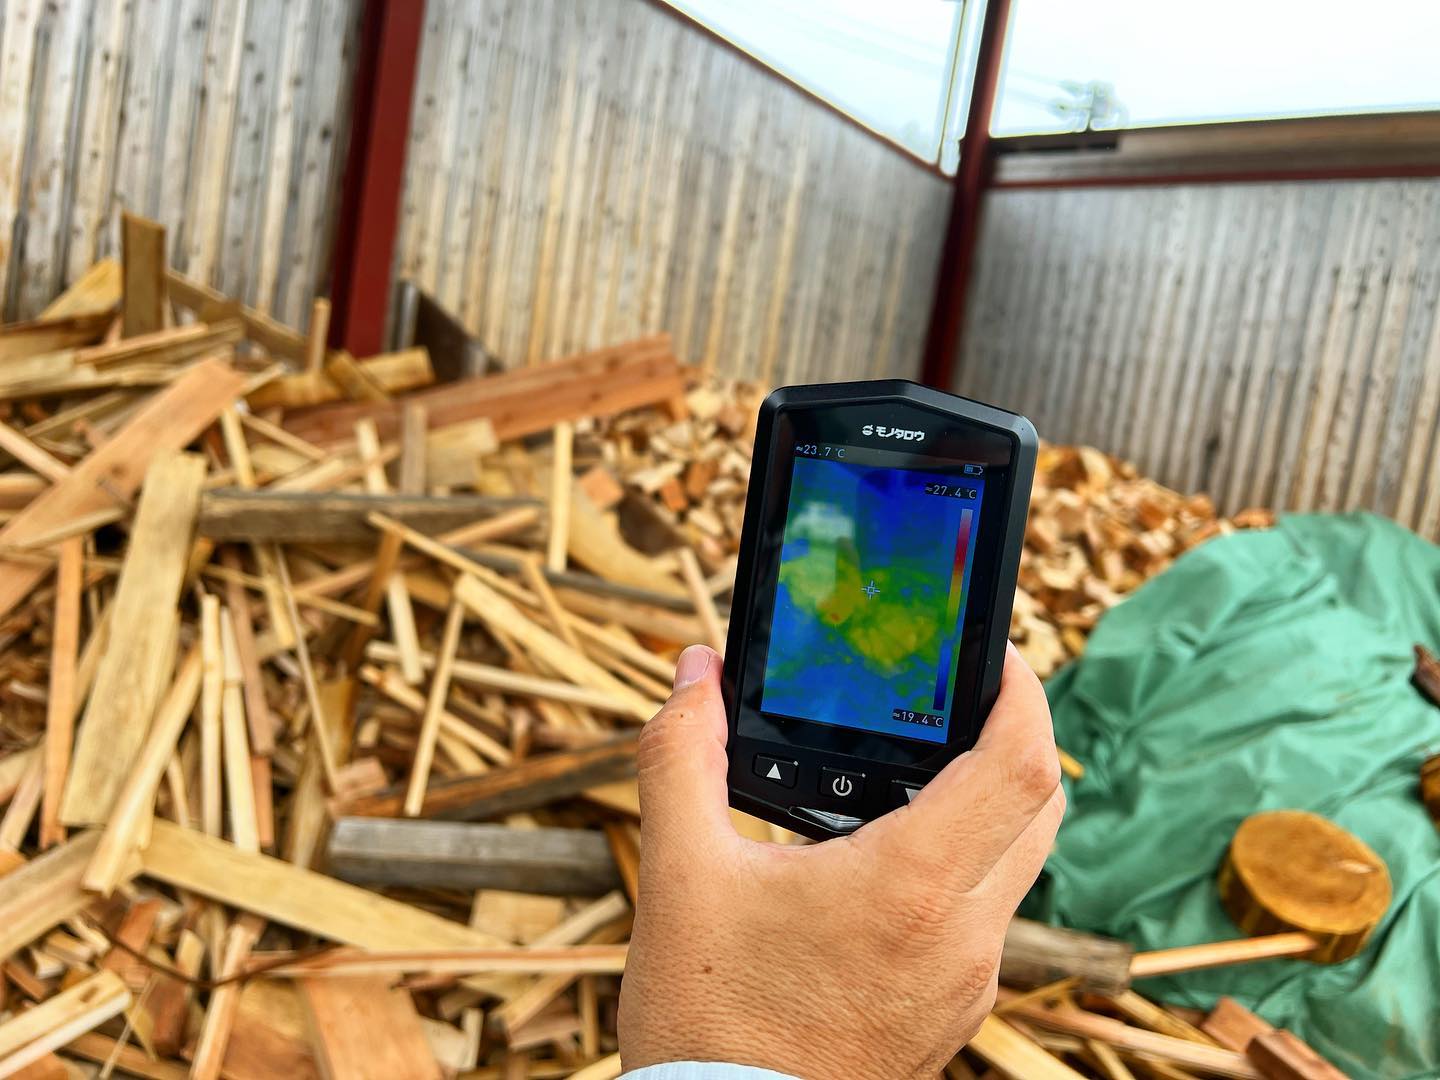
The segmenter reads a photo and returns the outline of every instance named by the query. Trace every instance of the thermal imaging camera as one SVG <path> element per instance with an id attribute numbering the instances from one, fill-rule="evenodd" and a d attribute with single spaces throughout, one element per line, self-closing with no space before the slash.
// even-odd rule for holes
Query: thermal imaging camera
<path id="1" fill-rule="evenodd" d="M 729 721 L 729 786 L 731 806 L 816 839 L 842 835 L 907 802 L 950 760 L 973 745 L 999 689 L 1038 442 L 1033 424 L 1019 415 L 908 382 L 896 380 L 780 388 L 760 408 L 722 682 Z"/>

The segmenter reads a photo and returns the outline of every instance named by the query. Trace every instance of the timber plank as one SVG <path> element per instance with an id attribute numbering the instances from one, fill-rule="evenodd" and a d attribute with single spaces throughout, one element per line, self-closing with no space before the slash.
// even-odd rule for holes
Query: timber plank
<path id="1" fill-rule="evenodd" d="M 99 824 L 106 820 L 138 754 L 168 672 L 163 663 L 172 647 L 178 614 L 177 605 L 190 552 L 191 538 L 206 470 L 204 458 L 173 452 L 158 456 L 150 467 L 115 595 L 108 648 L 101 660 L 89 704 L 76 741 L 70 777 L 60 813 L 67 825 Z"/>
<path id="2" fill-rule="evenodd" d="M 69 477 L 41 493 L 0 530 L 0 545 L 21 546 L 33 538 L 55 533 L 75 518 L 114 507 L 116 499 L 127 499 L 136 491 L 153 458 L 164 451 L 182 449 L 218 416 L 244 386 L 244 376 L 219 360 L 206 360 L 196 364 L 139 409 L 124 427 L 73 468 Z M 0 617 L 10 612 L 52 571 L 49 565 L 0 558 Z"/>
<path id="3" fill-rule="evenodd" d="M 262 854 L 242 852 L 235 846 L 162 820 L 155 820 L 150 844 L 142 854 L 143 872 L 150 877 L 333 941 L 373 949 L 402 949 L 495 947 L 507 944 L 500 939 L 414 907 Z"/>

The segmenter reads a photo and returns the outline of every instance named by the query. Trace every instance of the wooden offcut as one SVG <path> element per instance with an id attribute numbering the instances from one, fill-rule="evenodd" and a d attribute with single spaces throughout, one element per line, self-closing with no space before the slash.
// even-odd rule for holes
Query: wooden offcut
<path id="1" fill-rule="evenodd" d="M 379 976 L 347 976 L 301 980 L 301 992 L 311 1024 L 313 1050 L 323 1076 L 359 1080 L 441 1080 L 442 1075 L 409 995 Z"/>
<path id="2" fill-rule="evenodd" d="M 122 219 L 123 281 L 122 322 L 124 337 L 131 337 L 165 330 L 165 304 L 167 296 L 166 269 L 166 231 L 159 223 L 125 212 Z"/>
<path id="3" fill-rule="evenodd" d="M 1440 660 L 1424 646 L 1417 643 L 1414 647 L 1415 657 L 1415 665 L 1412 680 L 1417 689 L 1433 704 L 1440 708 Z"/>
<path id="4" fill-rule="evenodd" d="M 1008 985 L 1026 988 L 1048 985 L 1069 978 L 1075 978 L 1082 989 L 1104 994 L 1114 994 L 1126 990 L 1130 984 L 1133 949 L 1128 943 L 1105 937 L 1047 925 L 1030 920 L 1015 918 L 1008 925 L 1001 962 L 1001 978 Z"/>
<path id="5" fill-rule="evenodd" d="M 111 644 L 101 662 L 75 747 L 73 764 L 60 814 L 66 825 L 100 824 L 106 819 L 138 753 L 166 677 L 163 664 L 173 648 L 178 614 L 176 607 L 190 551 L 190 543 L 205 473 L 204 459 L 194 455 L 171 453 L 158 456 L 147 474 L 127 556 L 118 581 L 111 623 Z"/>
<path id="6" fill-rule="evenodd" d="M 1346 1074 L 1324 1059 L 1309 1046 L 1288 1030 L 1277 1030 L 1255 1037 L 1247 1046 L 1246 1055 L 1268 1080 L 1347 1080 Z"/>
<path id="7" fill-rule="evenodd" d="M 1359 953 L 1388 909 L 1391 897 L 1390 875 L 1382 859 L 1369 846 L 1334 823 L 1315 814 L 1296 810 L 1280 810 L 1252 815 L 1243 822 L 1233 838 L 1218 879 L 1221 902 L 1234 922 L 1249 935 L 1262 935 L 1296 931 L 1313 936 L 1317 945 L 1306 957 L 1320 963 L 1335 963 Z"/>
<path id="8" fill-rule="evenodd" d="M 452 889 L 499 889 L 541 895 L 574 896 L 597 895 L 620 888 L 621 880 L 603 833 L 587 829 L 533 828 L 440 821 L 403 821 L 362 818 L 343 818 L 336 822 L 329 841 L 327 867 L 338 876 L 358 884 L 424 886 Z"/>

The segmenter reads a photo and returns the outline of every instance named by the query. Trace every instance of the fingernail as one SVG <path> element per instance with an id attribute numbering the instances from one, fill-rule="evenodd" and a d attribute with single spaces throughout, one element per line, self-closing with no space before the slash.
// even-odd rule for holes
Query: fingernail
<path id="1" fill-rule="evenodd" d="M 706 675 L 715 652 L 704 645 L 691 645 L 682 652 L 677 662 L 673 684 L 673 689 L 678 690 L 693 684 Z"/>

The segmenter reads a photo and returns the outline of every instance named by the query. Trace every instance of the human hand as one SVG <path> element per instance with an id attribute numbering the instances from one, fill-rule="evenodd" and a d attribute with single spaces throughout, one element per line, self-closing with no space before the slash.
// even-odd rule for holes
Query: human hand
<path id="1" fill-rule="evenodd" d="M 763 1067 L 813 1080 L 934 1076 L 978 1028 L 995 1000 L 1000 955 L 1008 922 L 1046 860 L 1065 804 L 1047 701 L 1038 681 L 1012 646 L 1007 653 L 1000 695 L 975 747 L 944 768 L 910 803 L 842 838 L 807 847 L 749 841 L 735 832 L 727 810 L 727 728 L 720 688 L 720 657 L 707 647 L 693 646 L 681 656 L 671 699 L 641 732 L 638 762 L 642 827 L 639 901 L 620 1001 L 619 1046 L 625 1069 L 678 1060 L 720 1061 Z"/>

